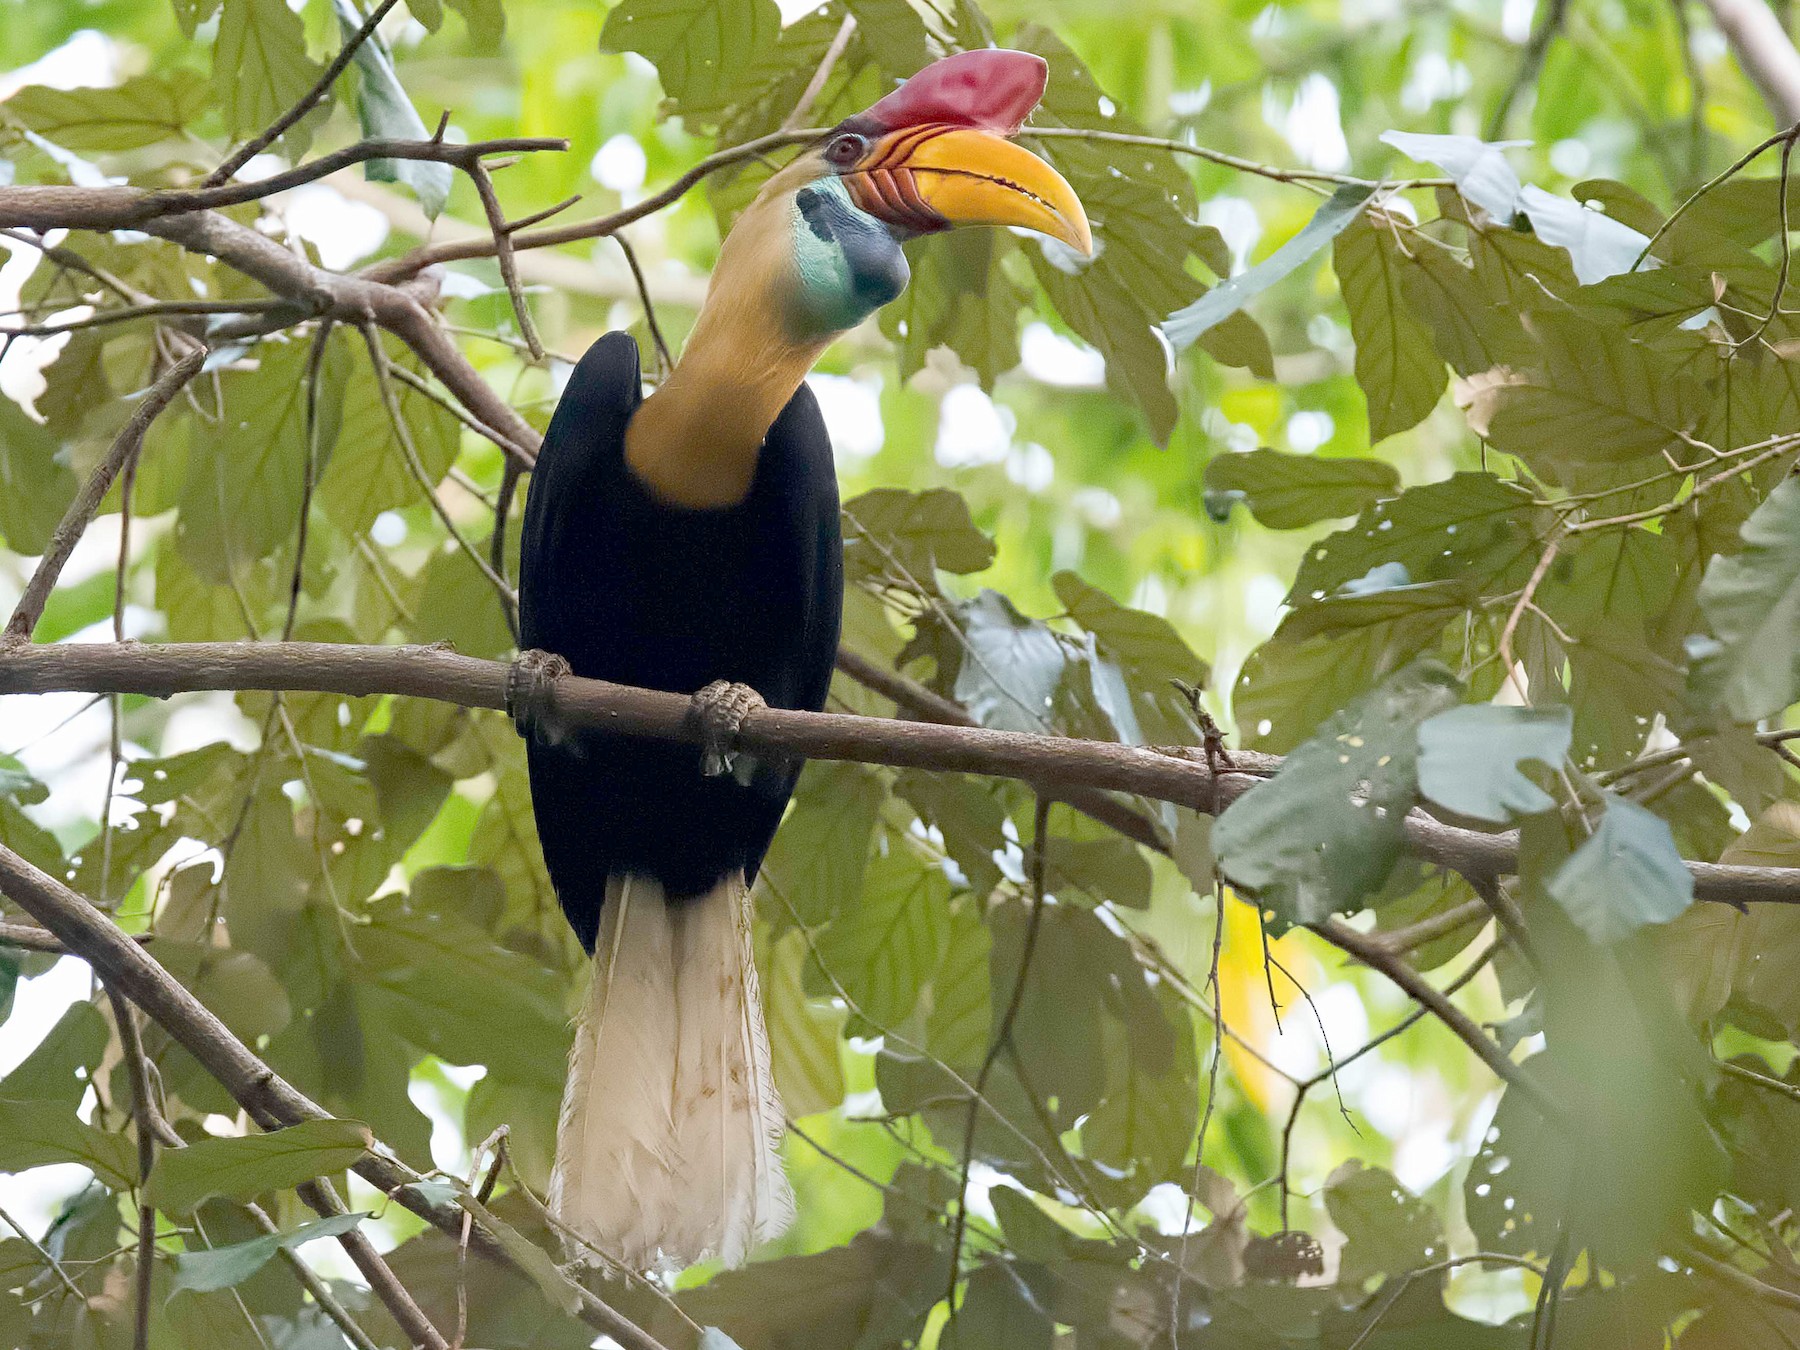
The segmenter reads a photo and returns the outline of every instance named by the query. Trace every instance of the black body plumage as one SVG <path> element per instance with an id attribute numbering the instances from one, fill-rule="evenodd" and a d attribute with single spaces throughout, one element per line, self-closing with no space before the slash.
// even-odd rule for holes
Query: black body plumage
<path id="1" fill-rule="evenodd" d="M 578 363 L 554 414 L 531 480 L 522 529 L 519 599 L 523 645 L 562 655 L 578 675 L 688 695 L 719 679 L 750 685 L 773 707 L 814 710 L 824 707 L 838 641 L 843 598 L 838 495 L 830 442 L 812 392 L 802 384 L 768 431 L 748 496 L 731 507 L 696 511 L 655 497 L 625 465 L 625 431 L 642 398 L 639 353 L 631 336 L 612 332 L 595 343 Z M 558 742 L 536 737 L 528 747 L 532 795 L 544 857 L 565 914 L 586 949 L 592 951 L 609 874 L 637 874 L 659 879 L 672 902 L 703 893 L 735 868 L 754 878 L 791 794 L 799 766 L 760 763 L 752 775 L 704 777 L 697 745 L 578 732 Z"/>

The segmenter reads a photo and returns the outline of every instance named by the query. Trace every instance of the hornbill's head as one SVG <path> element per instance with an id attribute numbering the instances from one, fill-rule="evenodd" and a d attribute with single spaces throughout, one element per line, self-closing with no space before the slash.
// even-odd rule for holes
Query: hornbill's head
<path id="1" fill-rule="evenodd" d="M 846 120 L 771 178 L 736 222 L 721 249 L 704 305 L 678 364 L 634 416 L 627 434 L 626 459 L 639 478 L 665 499 L 691 507 L 718 507 L 742 500 L 752 481 L 764 435 L 831 340 L 901 294 L 910 276 L 901 245 L 906 239 L 963 225 L 1016 226 L 1039 231 L 1087 254 L 1092 251 L 1088 221 L 1071 187 L 1047 163 L 1011 142 L 1046 88 L 1047 68 L 1041 57 L 1014 51 L 980 49 L 935 62 L 865 111 Z"/>
<path id="2" fill-rule="evenodd" d="M 907 239 L 964 225 L 1017 226 L 1046 234 L 1088 255 L 1093 247 L 1084 208 L 1067 182 L 1044 161 L 1011 141 L 1040 99 L 1047 80 L 1047 63 L 1031 53 L 989 49 L 958 53 L 931 64 L 865 111 L 847 119 L 770 180 L 735 228 L 727 251 L 743 254 L 748 243 L 786 273 L 786 322 L 792 336 L 805 339 L 843 331 L 901 294 L 910 274 L 900 244 Z"/>

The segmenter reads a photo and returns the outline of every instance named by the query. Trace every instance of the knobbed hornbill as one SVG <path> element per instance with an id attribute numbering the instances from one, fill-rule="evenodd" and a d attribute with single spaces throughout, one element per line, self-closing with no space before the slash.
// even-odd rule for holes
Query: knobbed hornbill
<path id="1" fill-rule="evenodd" d="M 550 1201 L 563 1223 L 632 1269 L 679 1267 L 710 1255 L 732 1265 L 791 1221 L 794 1203 L 777 1154 L 783 1128 L 757 986 L 748 891 L 792 792 L 797 766 L 733 755 L 728 738 L 756 702 L 812 711 L 824 706 L 839 634 L 842 583 L 839 508 L 831 444 L 805 375 L 833 339 L 900 294 L 910 277 L 901 242 L 958 225 L 1024 226 L 1091 253 L 1088 223 L 1072 188 L 1042 160 L 1010 142 L 1045 90 L 1046 63 L 1027 53 L 984 49 L 941 59 L 821 139 L 771 178 L 725 239 L 701 314 L 673 373 L 644 398 L 635 341 L 620 332 L 601 337 L 578 363 L 551 422 L 529 489 L 520 557 L 521 683 L 515 690 L 543 854 L 565 915 L 594 961 L 561 1113 Z M 530 711 L 561 662 L 580 675 L 694 695 L 708 741 L 700 746 L 558 731 Z"/>

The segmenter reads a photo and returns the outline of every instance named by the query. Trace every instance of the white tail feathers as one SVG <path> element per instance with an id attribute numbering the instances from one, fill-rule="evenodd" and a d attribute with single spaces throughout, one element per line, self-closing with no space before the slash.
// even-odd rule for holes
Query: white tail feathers
<path id="1" fill-rule="evenodd" d="M 713 1255 L 729 1266 L 740 1264 L 754 1243 L 779 1235 L 794 1218 L 794 1200 L 778 1154 L 784 1120 L 774 1083 L 754 956 L 750 897 L 742 875 L 735 872 L 703 896 L 669 905 L 658 882 L 640 877 L 610 877 L 596 946 L 591 983 L 579 1018 L 561 1114 L 549 1205 L 560 1220 L 608 1255 L 635 1270 L 676 1269 Z"/>

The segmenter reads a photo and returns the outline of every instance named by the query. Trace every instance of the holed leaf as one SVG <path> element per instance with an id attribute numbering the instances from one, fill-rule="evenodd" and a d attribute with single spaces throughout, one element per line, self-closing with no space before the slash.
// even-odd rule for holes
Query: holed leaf
<path id="1" fill-rule="evenodd" d="M 1254 896 L 1284 924 L 1317 923 L 1335 912 L 1357 908 L 1383 883 L 1401 847 L 1404 818 L 1416 797 L 1417 724 L 1456 702 L 1458 684 L 1444 668 L 1423 661 L 1410 666 L 1327 721 L 1317 734 L 1293 752 L 1275 777 L 1252 789 L 1221 814 L 1212 837 L 1222 870 L 1232 885 Z"/>

